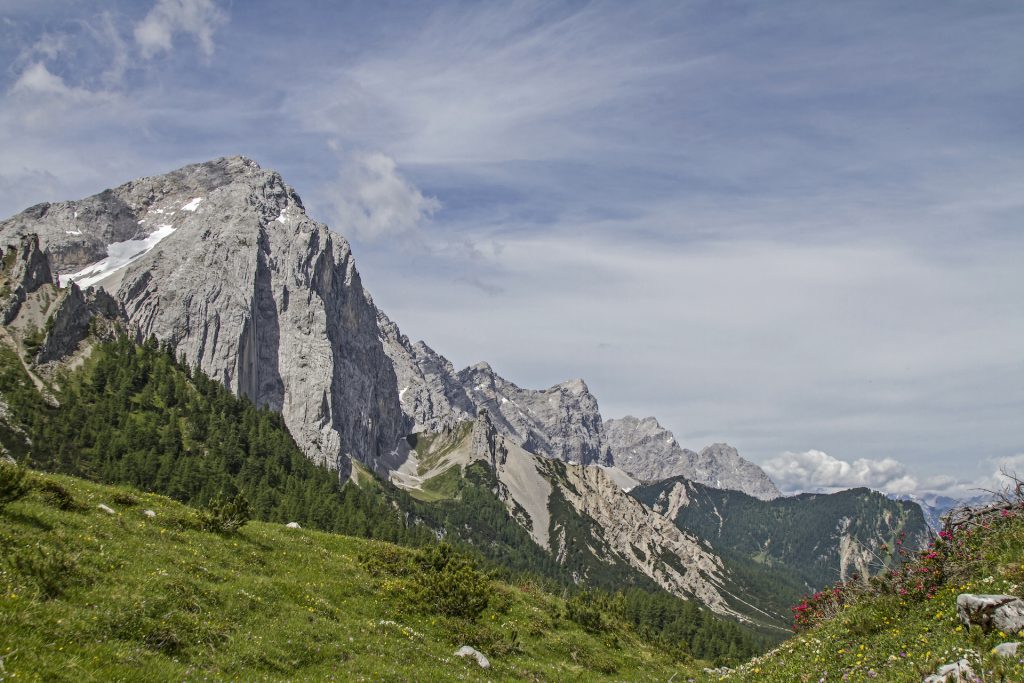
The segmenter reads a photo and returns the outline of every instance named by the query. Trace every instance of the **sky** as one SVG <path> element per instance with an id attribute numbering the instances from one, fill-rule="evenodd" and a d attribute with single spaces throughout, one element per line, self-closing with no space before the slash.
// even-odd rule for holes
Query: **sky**
<path id="1" fill-rule="evenodd" d="M 0 215 L 10 215 L 38 202 L 82 197 L 138 177 L 225 155 L 242 154 L 282 173 L 315 217 L 350 239 L 363 280 L 376 302 L 413 339 L 423 339 L 459 367 L 487 359 L 498 373 L 524 387 L 543 388 L 573 377 L 584 377 L 606 417 L 655 415 L 688 448 L 727 440 L 790 492 L 867 485 L 884 491 L 965 493 L 995 484 L 999 469 L 1024 469 L 1024 45 L 1024 3 L 1005 1 L 707 2 L 264 2 L 260 0 L 0 0 Z"/>

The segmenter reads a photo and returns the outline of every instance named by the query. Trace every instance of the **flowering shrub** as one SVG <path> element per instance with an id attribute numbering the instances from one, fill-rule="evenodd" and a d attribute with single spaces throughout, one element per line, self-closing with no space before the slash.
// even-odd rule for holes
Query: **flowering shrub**
<path id="1" fill-rule="evenodd" d="M 848 586 L 841 582 L 832 587 L 804 597 L 799 604 L 791 608 L 793 615 L 794 622 L 792 627 L 794 632 L 804 631 L 823 621 L 832 617 L 839 613 L 847 603 L 849 593 Z"/>
<path id="2" fill-rule="evenodd" d="M 891 568 L 869 580 L 866 586 L 859 582 L 839 583 L 832 587 L 804 597 L 796 606 L 792 607 L 794 632 L 804 631 L 836 615 L 860 595 L 891 594 L 904 601 L 923 601 L 933 599 L 944 585 L 952 581 L 965 581 L 978 561 L 976 543 L 972 543 L 978 530 L 988 531 L 999 525 L 1013 521 L 1024 512 L 1024 500 L 1018 499 L 1002 508 L 989 509 L 967 517 L 949 525 L 934 538 L 924 550 L 910 551 L 905 544 L 905 534 L 901 534 L 895 541 Z"/>

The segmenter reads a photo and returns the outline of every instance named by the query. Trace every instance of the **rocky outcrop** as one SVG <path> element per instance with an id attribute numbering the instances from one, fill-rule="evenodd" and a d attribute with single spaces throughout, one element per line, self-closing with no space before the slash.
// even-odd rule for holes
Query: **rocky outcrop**
<path id="1" fill-rule="evenodd" d="M 603 425 L 596 399 L 582 380 L 578 379 L 568 381 L 544 390 L 523 389 L 496 374 L 487 363 L 480 363 L 458 372 L 458 379 L 470 399 L 478 409 L 486 409 L 498 431 L 512 439 L 527 451 L 549 458 L 585 464 L 610 464 L 610 453 L 604 441 Z"/>
<path id="2" fill-rule="evenodd" d="M 347 472 L 349 456 L 371 462 L 406 433 L 406 421 L 399 404 L 394 371 L 378 337 L 377 310 L 363 288 L 347 241 L 307 216 L 300 199 L 277 175 L 240 156 L 186 167 L 164 176 L 139 179 L 82 201 L 38 206 L 0 224 L 0 237 L 35 231 L 61 272 L 100 272 L 98 285 L 116 294 L 131 330 L 141 339 L 154 335 L 177 346 L 177 352 L 237 393 L 282 413 L 297 443 L 312 460 Z M 115 269 L 113 242 L 120 245 L 118 254 L 128 265 Z M 137 245 L 143 255 L 122 252 Z"/>
<path id="3" fill-rule="evenodd" d="M 722 562 L 707 543 L 677 528 L 668 518 L 654 513 L 624 492 L 601 468 L 596 466 L 566 465 L 562 476 L 555 476 L 566 499 L 575 510 L 593 520 L 600 529 L 603 540 L 612 551 L 667 590 L 677 595 L 693 597 L 716 612 L 742 618 L 726 601 L 725 580 L 726 570 Z"/>
<path id="4" fill-rule="evenodd" d="M 1009 634 L 1015 634 L 1024 629 L 1024 600 L 1011 595 L 990 595 L 966 594 L 957 595 L 957 610 L 960 621 L 968 629 L 973 625 L 979 625 L 986 634 L 994 629 Z"/>
<path id="5" fill-rule="evenodd" d="M 7 325 L 15 318 L 28 295 L 43 286 L 53 284 L 54 280 L 47 257 L 41 249 L 38 236 L 31 234 L 18 237 L 18 242 L 7 247 L 3 254 L 3 286 L 0 292 L 0 317 L 2 324 Z M 14 236 L 6 236 L 10 239 Z"/>
<path id="6" fill-rule="evenodd" d="M 383 312 L 378 312 L 378 324 L 383 348 L 393 365 L 401 407 L 409 422 L 409 432 L 438 432 L 453 428 L 460 422 L 473 419 L 477 412 L 477 407 L 468 397 L 464 388 L 458 381 L 455 370 L 450 361 L 437 353 L 422 341 L 412 343 Z"/>
<path id="7" fill-rule="evenodd" d="M 457 372 L 449 361 L 421 341 L 412 343 L 384 313 L 378 313 L 378 324 L 385 351 L 393 365 L 402 409 L 413 431 L 440 432 L 475 417 L 480 410 L 486 410 L 498 432 L 532 453 L 569 462 L 610 464 L 610 454 L 604 440 L 603 425 L 596 399 L 581 379 L 571 380 L 544 390 L 524 389 L 496 374 L 487 363 L 480 363 Z"/>
<path id="8" fill-rule="evenodd" d="M 763 500 L 770 500 L 782 494 L 761 468 L 741 457 L 734 447 L 721 443 L 714 444 L 703 449 L 698 453 L 680 446 L 672 432 L 665 428 L 653 417 L 640 419 L 630 416 L 619 419 L 611 419 L 604 422 L 604 432 L 614 464 L 641 481 L 657 481 L 678 476 L 716 488 L 738 490 Z"/>
<path id="9" fill-rule="evenodd" d="M 73 283 L 62 291 L 58 299 L 52 307 L 45 336 L 36 356 L 36 362 L 47 363 L 62 359 L 74 353 L 79 344 L 88 335 L 92 321 L 98 317 L 110 321 L 118 319 L 121 312 L 117 301 L 103 290 L 90 289 L 84 293 Z"/>

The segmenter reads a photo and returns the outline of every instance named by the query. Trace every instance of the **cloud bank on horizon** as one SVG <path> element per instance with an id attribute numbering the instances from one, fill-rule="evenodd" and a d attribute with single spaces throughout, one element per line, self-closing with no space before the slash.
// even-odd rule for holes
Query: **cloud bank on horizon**
<path id="1" fill-rule="evenodd" d="M 193 0 L 43 2 L 12 0 L 0 17 L 0 208 L 5 217 L 36 202 L 83 196 L 130 179 L 221 155 L 243 153 L 284 174 L 315 214 L 352 240 L 365 283 L 388 314 L 461 366 L 484 359 L 520 385 L 542 387 L 575 375 L 585 377 L 606 415 L 654 414 L 690 447 L 727 440 L 789 487 L 955 488 L 991 478 L 993 462 L 1021 454 L 1024 405 L 1024 230 L 1024 134 L 1019 64 L 1024 63 L 1024 6 L 927 2 L 831 4 L 789 0 L 768 5 L 695 2 L 419 3 L 397 8 L 370 2 L 339 3 Z"/>
<path id="2" fill-rule="evenodd" d="M 927 495 L 932 494 L 944 495 L 957 499 L 966 499 L 992 492 L 999 492 L 1013 483 L 1014 478 L 1024 479 L 1024 454 L 1000 458 L 986 458 L 983 464 L 989 469 L 984 476 L 971 479 L 960 479 L 947 474 L 924 476 L 913 472 L 903 463 L 893 458 L 872 459 L 862 458 L 850 462 L 833 457 L 822 451 L 811 450 L 801 453 L 786 452 L 763 462 L 762 467 L 785 495 L 805 492 L 831 493 L 852 488 L 865 487 L 891 494 Z"/>

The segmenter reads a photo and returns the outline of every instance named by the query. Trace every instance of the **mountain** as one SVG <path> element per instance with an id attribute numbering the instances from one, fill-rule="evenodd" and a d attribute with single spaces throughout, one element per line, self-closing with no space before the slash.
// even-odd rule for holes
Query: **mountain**
<path id="1" fill-rule="evenodd" d="M 643 439 L 613 420 L 607 430 L 595 398 L 581 379 L 538 390 L 520 388 L 483 362 L 460 371 L 423 342 L 412 343 L 364 291 L 346 240 L 306 215 L 301 200 L 279 175 L 241 157 L 230 157 L 135 181 L 83 200 L 39 205 L 0 223 L 0 238 L 16 245 L 4 255 L 4 338 L 14 350 L 9 399 L 30 407 L 26 421 L 0 430 L 22 454 L 37 450 L 43 467 L 160 489 L 190 502 L 204 502 L 220 487 L 251 491 L 267 516 L 289 509 L 326 529 L 369 534 L 413 544 L 444 537 L 511 571 L 531 570 L 568 587 L 630 588 L 689 599 L 721 615 L 778 631 L 788 618 L 777 587 L 788 581 L 777 567 L 816 563 L 814 537 L 792 528 L 797 550 L 780 563 L 757 564 L 739 547 L 723 543 L 720 523 L 680 526 L 678 517 L 622 490 L 636 483 L 616 465 L 612 443 L 634 444 L 636 466 L 651 458 L 686 464 L 688 473 L 716 486 L 743 485 L 767 499 L 774 487 L 730 447 L 716 444 L 697 454 L 670 450 L 645 456 Z M 176 406 L 193 391 L 184 386 L 189 374 L 209 378 L 266 416 L 233 407 L 204 380 L 194 380 L 211 399 L 210 409 L 196 408 L 187 419 Z M 863 509 L 864 543 L 880 544 L 889 537 L 882 508 Z M 260 433 L 277 413 L 291 445 L 277 440 L 272 454 Z M 147 353 L 164 355 L 142 362 L 122 347 L 121 329 Z M 79 394 L 64 394 L 65 371 L 83 367 Z M 313 470 L 294 464 L 296 451 L 304 456 Z M 114 376 L 119 390 L 97 393 Z M 185 427 L 204 424 L 197 437 Z M 675 438 L 654 429 L 655 440 Z"/>
<path id="2" fill-rule="evenodd" d="M 890 500 L 885 495 L 865 488 L 853 489 L 832 494 L 804 494 L 764 501 L 740 492 L 714 488 L 678 477 L 634 488 L 629 494 L 673 521 L 678 527 L 709 541 L 718 552 L 784 570 L 786 574 L 798 578 L 806 589 L 815 589 L 856 576 L 865 579 L 892 563 L 897 541 L 909 549 L 925 547 L 931 535 L 920 507 L 914 503 Z"/>
<path id="3" fill-rule="evenodd" d="M 984 494 L 960 499 L 938 494 L 924 494 L 920 495 L 908 494 L 890 494 L 891 499 L 913 502 L 921 507 L 930 528 L 937 533 L 943 529 L 945 515 L 958 507 L 973 506 L 979 505 L 993 500 L 995 496 L 991 494 Z"/>
<path id="4" fill-rule="evenodd" d="M 604 433 L 611 451 L 613 463 L 640 481 L 656 481 L 678 476 L 712 487 L 741 491 L 766 501 L 782 495 L 769 477 L 757 466 L 741 457 L 735 449 L 727 444 L 714 444 L 703 449 L 698 453 L 681 447 L 672 432 L 663 427 L 653 416 L 641 419 L 629 416 L 619 419 L 610 419 L 604 422 Z"/>
<path id="5" fill-rule="evenodd" d="M 586 466 L 544 457 L 528 452 L 511 439 L 500 434 L 485 409 L 472 424 L 438 434 L 423 434 L 412 437 L 409 451 L 392 473 L 392 480 L 415 497 L 432 501 L 454 497 L 460 490 L 460 482 L 476 464 L 483 464 L 491 487 L 537 545 L 549 552 L 559 566 L 566 568 L 575 581 L 604 586 L 636 573 L 675 596 L 695 599 L 720 614 L 750 622 L 762 616 L 729 599 L 736 583 L 730 572 L 708 544 L 631 498 L 600 466 Z"/>
<path id="6" fill-rule="evenodd" d="M 374 477 L 357 463 L 355 481 L 340 482 L 336 474 L 308 460 L 293 440 L 279 414 L 256 406 L 177 358 L 171 346 L 150 339 L 140 346 L 122 334 L 107 343 L 93 336 L 97 326 L 92 324 L 74 365 L 51 366 L 34 362 L 27 342 L 38 337 L 21 319 L 37 312 L 23 305 L 11 325 L 0 327 L 0 442 L 5 452 L 34 467 L 162 492 L 190 504 L 206 505 L 221 495 L 245 495 L 256 518 L 422 546 L 443 538 L 464 551 L 481 555 L 494 570 L 524 572 L 566 590 L 581 585 L 617 593 L 608 606 L 632 605 L 629 618 L 647 624 L 649 611 L 676 615 L 647 625 L 659 639 L 666 628 L 681 629 L 687 652 L 721 656 L 757 650 L 764 639 L 695 607 L 704 601 L 735 617 L 718 590 L 726 571 L 706 547 L 621 492 L 602 473 L 529 454 L 499 436 L 485 413 L 455 430 L 411 438 L 422 457 L 422 484 L 406 483 L 408 493 Z M 53 287 L 44 268 L 28 301 L 46 296 Z M 673 595 L 696 598 L 682 614 Z M 0 272 L 4 278 L 25 271 L 16 264 Z M 714 630 L 722 640 L 713 646 L 707 636 Z"/>
<path id="7" fill-rule="evenodd" d="M 1018 622 L 1022 607 L 1019 597 L 1024 571 L 1019 562 L 1024 553 L 1024 517 L 1020 513 L 1024 500 L 1012 492 L 1007 504 L 974 510 L 969 524 L 952 527 L 949 541 L 940 541 L 919 553 L 913 553 L 901 568 L 860 589 L 829 590 L 801 602 L 796 611 L 801 615 L 796 636 L 773 650 L 733 669 L 720 670 L 715 680 L 739 683 L 789 683 L 793 681 L 883 681 L 895 683 L 931 683 L 959 681 L 1024 681 L 1024 659 L 1020 655 L 1018 629 L 1006 623 Z M 987 608 L 969 608 L 986 602 L 985 598 L 994 598 Z"/>
<path id="8" fill-rule="evenodd" d="M 487 410 L 496 429 L 523 448 L 535 454 L 568 462 L 609 464 L 610 458 L 597 401 L 582 379 L 575 379 L 541 390 L 524 389 L 498 375 L 487 363 L 482 362 L 457 372 L 449 361 L 422 342 L 411 343 L 384 314 L 379 313 L 379 323 L 385 351 L 392 362 L 398 380 L 402 409 L 417 430 L 436 431 L 474 417 L 482 409 Z"/>
<path id="9" fill-rule="evenodd" d="M 394 371 L 378 336 L 377 311 L 361 284 L 347 241 L 307 216 L 300 199 L 279 175 L 239 156 L 185 167 L 165 175 L 133 181 L 83 200 L 37 205 L 0 223 L 0 239 L 12 240 L 33 233 L 65 281 L 99 285 L 115 296 L 130 329 L 142 340 L 152 335 L 173 344 L 186 361 L 221 381 L 234 392 L 281 413 L 300 447 L 311 460 L 348 473 L 352 457 L 369 463 L 392 448 L 409 430 L 399 402 Z"/>

